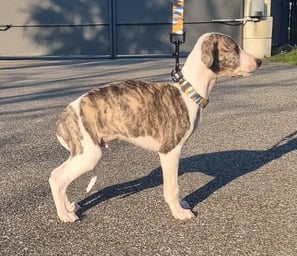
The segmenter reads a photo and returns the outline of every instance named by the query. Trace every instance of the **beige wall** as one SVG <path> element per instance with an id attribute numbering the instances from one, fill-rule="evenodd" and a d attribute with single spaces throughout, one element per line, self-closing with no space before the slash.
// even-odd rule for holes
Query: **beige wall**
<path id="1" fill-rule="evenodd" d="M 37 56 L 42 50 L 28 37 L 27 37 L 22 28 L 12 28 L 4 32 L 0 32 L 0 42 L 1 46 L 0 51 L 0 56 L 4 55 L 8 56 L 12 56 L 23 55 L 26 51 L 28 55 L 34 52 Z M 29 15 L 31 6 L 38 2 L 38 0 L 32 1 L 28 4 L 28 1 L 11 0 L 9 1 L 5 1 L 5 4 L 2 3 L 0 19 L 0 25 L 13 24 L 24 24 L 24 22 L 29 23 L 31 22 Z M 47 1 L 40 1 L 44 4 L 47 4 Z"/>
<path id="2" fill-rule="evenodd" d="M 271 16 L 271 0 L 264 0 L 265 6 L 265 10 L 264 17 L 257 22 L 253 21 L 248 21 L 250 8 L 251 0 L 245 0 L 244 16 L 247 20 L 243 28 L 243 49 L 252 54 L 260 58 L 267 57 L 271 57 L 272 37 L 272 31 L 273 19 Z"/>
<path id="3" fill-rule="evenodd" d="M 1 45 L 0 52 L 0 56 L 37 56 L 45 53 L 46 54 L 49 50 L 49 46 L 43 44 L 39 44 L 33 39 L 38 32 L 39 28 L 26 28 L 18 27 L 16 28 L 11 28 L 4 32 L 0 32 L 0 41 Z M 55 8 L 50 1 L 44 0 L 43 1 L 37 0 L 24 1 L 16 0 L 5 1 L 5 4 L 1 6 L 0 24 L 2 25 L 11 24 L 15 25 L 32 24 L 37 24 L 30 15 L 35 6 L 39 6 L 42 8 Z"/>

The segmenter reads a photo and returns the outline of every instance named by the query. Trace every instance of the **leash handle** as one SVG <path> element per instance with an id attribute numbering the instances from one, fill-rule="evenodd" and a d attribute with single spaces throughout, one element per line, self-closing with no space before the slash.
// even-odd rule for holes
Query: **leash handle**
<path id="1" fill-rule="evenodd" d="M 172 15 L 172 31 L 170 34 L 170 42 L 175 45 L 175 50 L 173 54 L 175 58 L 175 68 L 171 73 L 172 80 L 175 82 L 178 82 L 182 76 L 179 65 L 179 54 L 180 44 L 184 43 L 185 42 L 186 34 L 183 30 L 184 18 L 184 0 L 173 0 Z"/>
<path id="2" fill-rule="evenodd" d="M 177 34 L 181 34 L 183 33 L 183 29 L 184 9 L 184 0 L 173 0 L 173 4 L 172 11 L 173 15 L 172 16 L 172 33 Z"/>

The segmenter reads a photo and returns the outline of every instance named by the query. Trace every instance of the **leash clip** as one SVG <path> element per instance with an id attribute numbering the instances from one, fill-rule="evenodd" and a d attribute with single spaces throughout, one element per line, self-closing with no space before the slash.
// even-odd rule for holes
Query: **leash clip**
<path id="1" fill-rule="evenodd" d="M 175 33 L 171 32 L 170 35 L 170 42 L 173 44 L 177 44 L 175 43 L 181 44 L 185 42 L 186 36 L 186 32 L 184 31 L 181 33 Z"/>
<path id="2" fill-rule="evenodd" d="M 186 34 L 184 31 L 180 34 L 170 32 L 170 42 L 175 45 L 175 50 L 173 54 L 173 55 L 175 58 L 175 68 L 171 73 L 172 80 L 175 82 L 180 82 L 183 78 L 183 77 L 180 71 L 179 64 L 179 53 L 180 44 L 184 43 L 185 42 Z"/>
<path id="3" fill-rule="evenodd" d="M 172 80 L 175 82 L 177 82 L 181 84 L 185 81 L 183 77 L 183 75 L 180 70 L 180 68 L 178 71 L 174 70 L 172 70 L 171 75 Z"/>

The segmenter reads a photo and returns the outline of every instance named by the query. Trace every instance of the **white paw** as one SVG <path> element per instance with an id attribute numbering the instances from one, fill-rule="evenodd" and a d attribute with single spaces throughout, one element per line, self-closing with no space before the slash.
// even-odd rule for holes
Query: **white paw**
<path id="1" fill-rule="evenodd" d="M 183 220 L 187 220 L 192 218 L 196 216 L 194 214 L 191 210 L 187 209 L 184 209 L 180 208 L 180 209 L 174 212 L 173 211 L 173 215 L 176 219 Z"/>
<path id="2" fill-rule="evenodd" d="M 79 218 L 74 212 L 66 212 L 68 213 L 58 214 L 58 215 L 61 221 L 65 223 L 69 223 L 68 222 L 72 223 L 80 219 Z"/>

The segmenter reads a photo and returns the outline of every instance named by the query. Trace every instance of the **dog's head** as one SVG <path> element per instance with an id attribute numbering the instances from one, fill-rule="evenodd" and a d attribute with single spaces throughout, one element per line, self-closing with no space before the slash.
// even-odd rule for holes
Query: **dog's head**
<path id="1" fill-rule="evenodd" d="M 219 77 L 220 76 L 247 76 L 252 73 L 261 65 L 262 61 L 254 57 L 241 49 L 237 43 L 230 37 L 226 35 L 218 33 L 211 33 L 209 34 L 205 34 L 201 39 L 201 60 L 203 64 Z"/>

